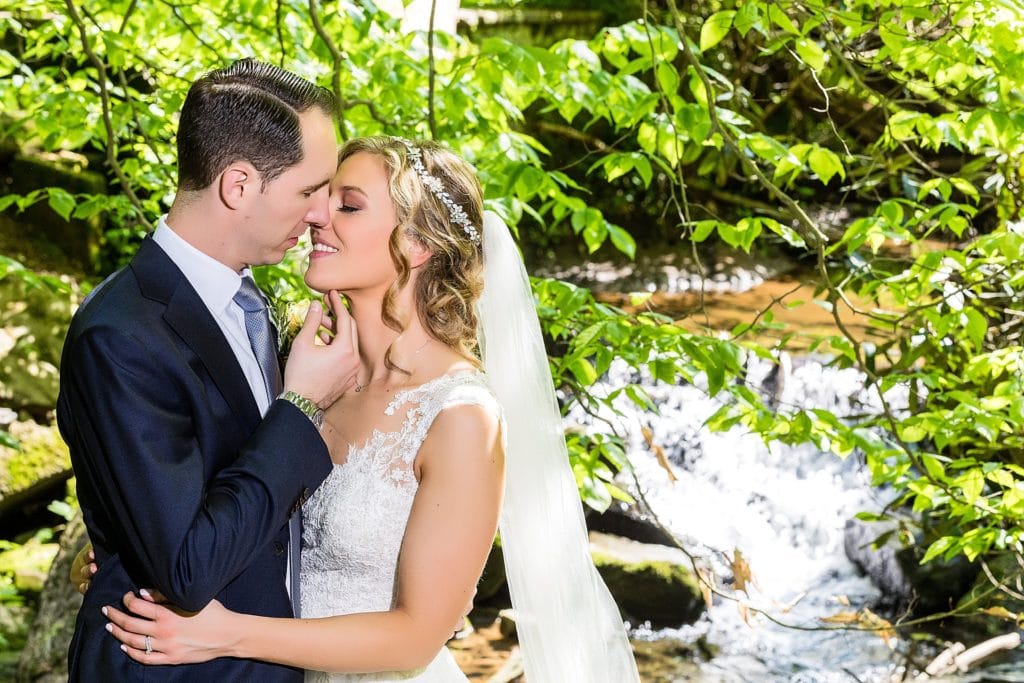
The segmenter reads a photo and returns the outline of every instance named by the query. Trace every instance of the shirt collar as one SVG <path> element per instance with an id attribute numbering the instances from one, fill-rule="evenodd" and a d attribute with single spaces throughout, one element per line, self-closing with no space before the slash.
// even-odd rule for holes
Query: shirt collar
<path id="1" fill-rule="evenodd" d="M 165 215 L 159 218 L 153 239 L 167 254 L 185 276 L 209 310 L 215 313 L 227 310 L 241 283 L 241 277 L 252 275 L 248 266 L 239 273 L 196 248 L 175 232 L 168 224 Z"/>

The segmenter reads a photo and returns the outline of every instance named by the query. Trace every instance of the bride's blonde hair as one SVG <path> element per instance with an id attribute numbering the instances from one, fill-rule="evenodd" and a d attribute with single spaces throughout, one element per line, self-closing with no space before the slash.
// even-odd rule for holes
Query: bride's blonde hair
<path id="1" fill-rule="evenodd" d="M 398 275 L 386 293 L 382 305 L 382 320 L 389 327 L 401 333 L 405 328 L 396 304 L 398 294 L 410 279 L 411 266 L 402 248 L 402 238 L 419 241 L 431 254 L 420 267 L 415 283 L 414 298 L 420 321 L 430 336 L 442 342 L 477 365 L 477 303 L 483 288 L 483 258 L 479 236 L 483 222 L 482 191 L 474 169 L 469 163 L 434 141 L 405 139 L 386 136 L 354 138 L 344 144 L 339 153 L 339 163 L 360 152 L 370 153 L 383 159 L 387 171 L 390 196 L 399 222 L 389 237 L 389 251 Z M 453 212 L 435 192 L 428 188 L 415 168 L 412 151 L 417 150 L 426 173 L 438 180 L 449 200 L 461 209 L 476 231 L 477 239 L 472 239 L 465 226 L 453 219 Z M 390 347 L 385 355 L 385 365 L 390 369 L 406 372 L 392 362 Z"/>

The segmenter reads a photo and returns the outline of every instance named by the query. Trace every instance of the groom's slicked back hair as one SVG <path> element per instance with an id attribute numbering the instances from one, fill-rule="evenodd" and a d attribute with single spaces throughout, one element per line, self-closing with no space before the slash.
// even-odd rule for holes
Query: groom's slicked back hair
<path id="1" fill-rule="evenodd" d="M 241 160 L 248 161 L 260 172 L 264 186 L 290 167 L 301 161 L 303 154 L 299 115 L 316 106 L 332 119 L 337 113 L 336 99 L 331 92 L 283 69 L 249 58 L 204 75 L 191 86 L 181 111 L 177 140 L 178 158 L 178 191 L 193 191 L 207 188 L 230 163 Z"/>

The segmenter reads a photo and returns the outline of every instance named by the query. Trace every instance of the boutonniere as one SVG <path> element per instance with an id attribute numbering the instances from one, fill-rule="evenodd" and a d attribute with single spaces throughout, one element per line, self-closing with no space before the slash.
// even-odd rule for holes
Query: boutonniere
<path id="1" fill-rule="evenodd" d="M 293 340 L 302 326 L 310 304 L 310 300 L 292 301 L 275 300 L 269 311 L 278 334 L 278 343 L 279 355 L 283 358 L 287 358 Z"/>

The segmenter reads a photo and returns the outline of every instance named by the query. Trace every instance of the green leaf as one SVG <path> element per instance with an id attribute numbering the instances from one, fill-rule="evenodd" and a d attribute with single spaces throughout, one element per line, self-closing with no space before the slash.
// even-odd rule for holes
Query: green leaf
<path id="1" fill-rule="evenodd" d="M 964 311 L 964 316 L 966 320 L 965 330 L 976 351 L 981 351 L 983 348 L 983 344 L 988 328 L 988 320 L 976 309 L 970 308 Z"/>
<path id="2" fill-rule="evenodd" d="M 75 200 L 73 196 L 64 189 L 57 187 L 52 187 L 48 189 L 48 203 L 51 208 L 66 221 L 70 219 L 70 216 L 75 207 Z"/>
<path id="3" fill-rule="evenodd" d="M 608 236 L 615 247 L 631 259 L 635 258 L 636 252 L 636 243 L 633 237 L 624 229 L 611 223 L 607 223 Z"/>
<path id="4" fill-rule="evenodd" d="M 645 188 L 649 187 L 653 177 L 652 167 L 649 159 L 643 155 L 637 154 L 634 160 L 634 168 L 640 176 Z"/>
<path id="5" fill-rule="evenodd" d="M 733 25 L 737 31 L 742 37 L 746 37 L 747 33 L 752 29 L 763 31 L 761 24 L 761 11 L 757 2 L 742 2 L 736 16 L 733 21 Z"/>
<path id="6" fill-rule="evenodd" d="M 845 170 L 838 156 L 830 150 L 816 146 L 808 153 L 807 162 L 812 171 L 818 176 L 822 183 L 827 185 L 833 176 L 838 174 L 840 178 L 845 178 Z"/>
<path id="7" fill-rule="evenodd" d="M 703 52 L 718 44 L 727 34 L 736 15 L 736 10 L 723 10 L 715 13 L 708 17 L 702 26 L 700 33 L 700 51 Z"/>
<path id="8" fill-rule="evenodd" d="M 674 94 L 678 92 L 680 81 L 679 73 L 671 64 L 664 62 L 659 62 L 656 67 L 656 73 L 659 86 L 664 93 L 669 94 Z"/>
<path id="9" fill-rule="evenodd" d="M 931 544 L 925 553 L 920 563 L 922 565 L 926 563 L 949 550 L 954 544 L 954 538 L 949 536 L 942 536 Z"/>
<path id="10" fill-rule="evenodd" d="M 569 369 L 583 387 L 589 387 L 599 378 L 594 367 L 588 359 L 580 358 L 569 364 Z"/>
<path id="11" fill-rule="evenodd" d="M 825 53 L 817 43 L 810 39 L 806 38 L 800 38 L 795 41 L 794 48 L 797 54 L 809 67 L 815 71 L 822 71 L 825 67 Z"/>
<path id="12" fill-rule="evenodd" d="M 712 220 L 702 220 L 693 224 L 693 230 L 690 239 L 695 242 L 703 242 L 713 232 L 714 232 L 720 221 Z"/>
<path id="13" fill-rule="evenodd" d="M 784 31 L 794 35 L 799 35 L 799 31 L 796 26 L 792 21 L 778 5 L 774 2 L 768 2 L 768 15 L 770 20 L 777 26 Z"/>
<path id="14" fill-rule="evenodd" d="M 956 484 L 960 486 L 966 500 L 970 504 L 975 503 L 981 495 L 984 485 L 984 478 L 982 473 L 978 468 L 967 472 L 956 479 Z"/>

